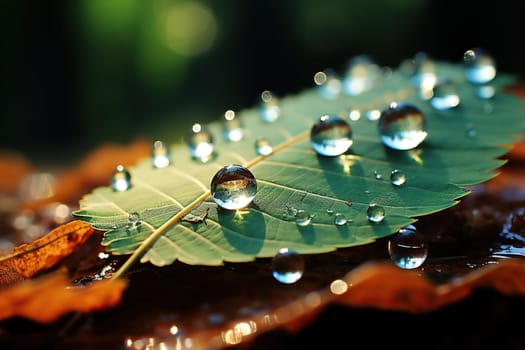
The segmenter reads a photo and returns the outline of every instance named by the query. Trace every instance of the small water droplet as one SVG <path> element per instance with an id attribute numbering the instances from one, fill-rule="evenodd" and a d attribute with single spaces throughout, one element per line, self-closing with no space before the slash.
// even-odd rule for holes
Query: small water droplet
<path id="1" fill-rule="evenodd" d="M 433 93 L 430 102 L 431 106 L 437 110 L 447 110 L 456 107 L 460 104 L 460 98 L 456 89 L 456 85 L 453 81 L 449 80 L 444 80 L 439 82 L 435 85 L 433 89 Z"/>
<path id="2" fill-rule="evenodd" d="M 399 230 L 397 234 L 388 242 L 388 252 L 392 261 L 399 267 L 405 269 L 412 269 L 420 267 L 425 261 L 428 255 L 428 246 L 418 235 L 416 227 L 413 225 L 407 225 Z"/>
<path id="3" fill-rule="evenodd" d="M 382 175 L 375 170 L 374 171 L 374 177 L 376 180 L 380 180 L 382 179 Z"/>
<path id="4" fill-rule="evenodd" d="M 428 54 L 423 52 L 418 52 L 414 57 L 412 61 L 412 66 L 411 79 L 412 85 L 419 89 L 419 94 L 421 98 L 427 100 L 432 96 L 432 90 L 437 81 L 436 66 L 434 61 Z"/>
<path id="5" fill-rule="evenodd" d="M 342 84 L 342 89 L 345 94 L 349 96 L 356 96 L 372 89 L 380 78 L 382 74 L 379 66 L 373 62 L 373 60 L 367 55 L 358 55 L 351 58 L 347 66 L 346 72 Z"/>
<path id="6" fill-rule="evenodd" d="M 473 125 L 467 125 L 466 130 L 465 132 L 467 136 L 472 138 L 476 136 L 477 134 L 477 132 Z"/>
<path id="7" fill-rule="evenodd" d="M 257 139 L 255 143 L 255 147 L 257 154 L 262 155 L 268 155 L 272 153 L 273 149 L 268 139 L 266 138 L 262 137 Z"/>
<path id="8" fill-rule="evenodd" d="M 331 69 L 324 69 L 326 70 L 315 73 L 314 78 L 314 83 L 316 84 L 318 92 L 321 97 L 325 99 L 332 100 L 336 98 L 340 95 L 341 91 L 341 82 L 336 73 Z"/>
<path id="9" fill-rule="evenodd" d="M 367 120 L 372 121 L 376 121 L 380 119 L 381 115 L 381 111 L 376 109 L 372 109 L 365 112 L 365 116 Z"/>
<path id="10" fill-rule="evenodd" d="M 391 103 L 389 107 L 382 112 L 378 127 L 380 138 L 383 144 L 395 150 L 407 150 L 415 148 L 423 142 L 427 135 L 426 128 L 426 120 L 421 110 L 415 105 L 408 103 Z"/>
<path id="11" fill-rule="evenodd" d="M 250 204 L 256 195 L 257 185 L 254 175 L 246 168 L 240 165 L 231 164 L 223 167 L 212 177 L 210 188 L 212 197 L 217 204 L 224 209 L 235 210 L 243 208 Z"/>
<path id="12" fill-rule="evenodd" d="M 198 123 L 194 123 L 189 133 L 187 133 L 185 139 L 190 152 L 192 158 L 199 161 L 203 162 L 207 162 L 213 158 L 214 150 L 214 144 L 212 135 L 204 125 Z"/>
<path id="13" fill-rule="evenodd" d="M 335 218 L 334 216 L 334 221 L 335 225 L 340 226 L 346 225 L 348 221 L 345 215 L 340 213 L 336 213 Z"/>
<path id="14" fill-rule="evenodd" d="M 170 153 L 169 148 L 163 141 L 158 140 L 153 143 L 151 157 L 152 165 L 156 168 L 164 168 L 170 165 Z"/>
<path id="15" fill-rule="evenodd" d="M 337 156 L 346 152 L 351 146 L 353 142 L 352 137 L 352 131 L 347 121 L 336 115 L 323 115 L 316 124 L 313 125 L 310 135 L 311 144 L 314 150 L 319 154 L 325 156 Z"/>
<path id="16" fill-rule="evenodd" d="M 297 225 L 302 226 L 307 226 L 311 223 L 312 217 L 313 216 L 304 210 L 300 209 L 295 211 L 295 221 Z"/>
<path id="17" fill-rule="evenodd" d="M 496 74 L 496 65 L 494 60 L 492 56 L 480 48 L 476 48 L 465 51 L 463 59 L 464 63 L 465 75 L 466 79 L 471 83 L 476 84 L 483 84 L 487 83 L 491 81 L 495 78 Z"/>
<path id="18" fill-rule="evenodd" d="M 334 210 L 330 208 L 328 208 L 327 207 L 326 212 L 328 215 L 332 215 L 334 212 Z"/>
<path id="19" fill-rule="evenodd" d="M 140 214 L 137 212 L 132 212 L 128 217 L 128 223 L 131 227 L 135 227 L 141 224 L 142 219 L 141 218 Z"/>
<path id="20" fill-rule="evenodd" d="M 280 114 L 280 108 L 278 102 L 278 98 L 274 94 L 274 93 L 268 90 L 264 90 L 260 96 L 260 100 L 258 109 L 261 120 L 265 122 L 275 122 L 279 118 Z"/>
<path id="21" fill-rule="evenodd" d="M 348 113 L 348 118 L 353 121 L 356 121 L 360 119 L 361 117 L 361 112 L 359 110 L 355 109 L 350 109 Z"/>
<path id="22" fill-rule="evenodd" d="M 285 284 L 292 284 L 298 281 L 303 276 L 305 265 L 303 257 L 295 251 L 287 248 L 280 248 L 277 253 L 272 259 L 271 264 L 271 268 L 273 277 L 279 282 Z"/>
<path id="23" fill-rule="evenodd" d="M 118 165 L 116 169 L 113 173 L 111 179 L 111 186 L 114 191 L 124 191 L 128 190 L 131 186 L 131 176 L 128 170 L 122 165 Z"/>
<path id="24" fill-rule="evenodd" d="M 381 206 L 373 203 L 368 206 L 367 211 L 367 217 L 369 221 L 376 223 L 378 223 L 384 220 L 385 216 L 385 209 Z"/>
<path id="25" fill-rule="evenodd" d="M 490 99 L 494 97 L 496 92 L 496 90 L 494 86 L 489 84 L 484 84 L 476 87 L 476 95 L 481 99 Z"/>
<path id="26" fill-rule="evenodd" d="M 223 136 L 226 141 L 231 142 L 237 142 L 242 140 L 244 136 L 244 131 L 238 118 L 237 119 L 234 110 L 228 110 L 224 113 L 223 130 Z"/>
<path id="27" fill-rule="evenodd" d="M 406 176 L 404 172 L 400 170 L 396 169 L 393 169 L 391 173 L 390 178 L 392 185 L 396 186 L 397 187 L 404 185 L 406 181 Z"/>

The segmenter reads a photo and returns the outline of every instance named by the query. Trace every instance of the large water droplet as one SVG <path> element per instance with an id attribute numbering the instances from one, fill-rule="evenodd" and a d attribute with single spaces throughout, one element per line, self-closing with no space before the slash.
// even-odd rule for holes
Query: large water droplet
<path id="1" fill-rule="evenodd" d="M 400 170 L 396 169 L 393 169 L 390 175 L 391 184 L 397 187 L 404 185 L 406 181 L 406 177 L 405 173 Z"/>
<path id="2" fill-rule="evenodd" d="M 463 59 L 464 60 L 465 76 L 468 81 L 474 84 L 483 84 L 487 83 L 491 81 L 495 78 L 496 74 L 496 65 L 494 60 L 492 56 L 480 48 L 476 48 L 465 51 Z"/>
<path id="3" fill-rule="evenodd" d="M 231 164 L 223 167 L 212 177 L 210 188 L 212 197 L 217 204 L 224 209 L 235 210 L 243 208 L 250 204 L 256 195 L 257 185 L 254 175 L 246 168 L 240 165 Z"/>
<path id="4" fill-rule="evenodd" d="M 280 108 L 278 102 L 278 98 L 274 94 L 274 93 L 268 90 L 264 90 L 260 96 L 260 100 L 258 109 L 261 120 L 268 122 L 275 122 L 279 118 L 280 114 Z"/>
<path id="5" fill-rule="evenodd" d="M 373 203 L 368 206 L 366 214 L 369 221 L 376 223 L 378 223 L 384 220 L 385 216 L 385 209 L 381 206 L 374 203 Z"/>
<path id="6" fill-rule="evenodd" d="M 345 215 L 340 213 L 336 213 L 335 218 L 334 216 L 334 221 L 335 225 L 340 226 L 346 225 L 348 221 Z"/>
<path id="7" fill-rule="evenodd" d="M 307 226 L 311 223 L 312 217 L 312 215 L 304 210 L 300 209 L 298 210 L 296 210 L 294 215 L 295 219 L 297 225 L 302 226 Z"/>
<path id="8" fill-rule="evenodd" d="M 388 252 L 392 261 L 399 267 L 405 269 L 412 269 L 420 267 L 425 261 L 428 255 L 428 246 L 420 237 L 415 226 L 413 225 L 407 225 L 399 230 L 397 234 L 388 242 Z"/>
<path id="9" fill-rule="evenodd" d="M 415 148 L 423 142 L 427 135 L 426 128 L 426 120 L 421 110 L 415 105 L 408 103 L 391 103 L 389 107 L 382 112 L 378 123 L 378 127 L 380 138 L 383 144 L 395 150 L 407 150 Z"/>
<path id="10" fill-rule="evenodd" d="M 272 153 L 273 149 L 268 139 L 262 137 L 257 139 L 255 143 L 255 147 L 257 154 L 262 155 L 268 155 Z"/>
<path id="11" fill-rule="evenodd" d="M 158 168 L 163 168 L 167 167 L 170 163 L 170 153 L 168 145 L 161 141 L 158 140 L 153 143 L 151 158 L 152 163 L 153 167 Z"/>
<path id="12" fill-rule="evenodd" d="M 346 152 L 351 146 L 353 142 L 352 137 L 352 131 L 348 122 L 336 115 L 323 115 L 316 124 L 314 124 L 311 130 L 310 138 L 313 149 L 319 154 L 325 156 L 337 156 Z"/>
<path id="13" fill-rule="evenodd" d="M 197 160 L 202 162 L 206 162 L 213 158 L 214 150 L 213 136 L 203 124 L 195 123 L 192 127 L 190 132 L 186 136 L 186 142 L 189 149 L 191 155 L 194 160 Z"/>
<path id="14" fill-rule="evenodd" d="M 128 190 L 131 186 L 131 176 L 128 170 L 122 165 L 118 165 L 116 169 L 113 173 L 111 179 L 111 186 L 114 191 L 124 191 Z"/>
<path id="15" fill-rule="evenodd" d="M 342 83 L 342 89 L 345 94 L 351 96 L 356 96 L 372 89 L 380 78 L 381 76 L 381 70 L 379 66 L 373 62 L 369 56 L 365 55 L 359 55 L 352 58 L 349 62 Z"/>
<path id="16" fill-rule="evenodd" d="M 341 82 L 339 78 L 335 72 L 331 69 L 326 69 L 323 71 L 317 72 L 314 76 L 314 83 L 316 84 L 317 88 L 319 94 L 322 98 L 331 100 L 336 98 L 340 95 L 341 91 Z"/>
<path id="17" fill-rule="evenodd" d="M 244 135 L 244 131 L 238 118 L 236 118 L 234 110 L 228 110 L 224 113 L 223 130 L 223 136 L 226 141 L 233 142 L 237 142 L 243 139 Z"/>
<path id="18" fill-rule="evenodd" d="M 296 282 L 303 276 L 304 270 L 305 265 L 303 257 L 295 251 L 287 248 L 282 248 L 278 250 L 276 255 L 272 258 L 271 265 L 272 274 L 275 279 L 281 283 L 286 284 L 292 284 Z"/>
<path id="19" fill-rule="evenodd" d="M 460 98 L 456 89 L 456 85 L 453 81 L 449 80 L 444 80 L 439 82 L 434 86 L 433 91 L 432 97 L 430 101 L 431 106 L 437 110 L 445 110 L 450 109 L 456 107 L 460 104 Z"/>

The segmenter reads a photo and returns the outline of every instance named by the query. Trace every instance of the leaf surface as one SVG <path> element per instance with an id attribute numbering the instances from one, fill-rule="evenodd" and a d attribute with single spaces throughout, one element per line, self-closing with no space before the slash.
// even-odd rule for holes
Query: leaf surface
<path id="1" fill-rule="evenodd" d="M 215 139 L 216 155 L 206 163 L 194 161 L 183 143 L 176 139 L 171 148 L 172 165 L 161 169 L 153 168 L 150 159 L 144 159 L 130 169 L 133 187 L 124 192 L 115 192 L 108 186 L 99 187 L 83 197 L 75 215 L 105 233 L 103 244 L 114 254 L 132 254 L 135 258 L 161 266 L 179 260 L 188 264 L 219 265 L 226 261 L 238 262 L 273 256 L 280 247 L 287 247 L 302 253 L 323 253 L 342 247 L 363 245 L 392 234 L 419 217 L 451 207 L 468 193 L 464 186 L 480 183 L 496 176 L 495 170 L 506 162 L 502 158 L 524 128 L 523 102 L 502 90 L 513 78 L 500 74 L 495 81 L 496 94 L 491 100 L 482 100 L 476 96 L 475 87 L 465 81 L 462 65 L 440 62 L 437 67 L 439 76 L 454 80 L 462 100 L 459 108 L 443 111 L 434 110 L 427 101 L 421 99 L 405 73 L 397 69 L 372 90 L 357 96 L 341 96 L 332 100 L 323 99 L 314 88 L 280 100 L 281 117 L 274 124 L 262 121 L 256 108 L 241 111 L 237 116 L 244 128 L 244 138 L 238 142 L 229 142 L 223 139 L 223 124 L 219 121 L 207 125 Z M 412 102 L 425 113 L 429 135 L 419 148 L 408 151 L 392 151 L 383 146 L 378 136 L 377 121 L 366 118 L 366 112 L 385 109 L 393 101 Z M 227 164 L 247 165 L 256 177 L 258 190 L 254 201 L 242 211 L 233 212 L 220 209 L 209 197 L 210 181 L 218 169 Z M 324 114 L 348 115 L 351 109 L 360 110 L 362 117 L 358 120 L 350 120 L 354 141 L 350 151 L 338 157 L 317 156 L 310 145 L 309 134 L 312 125 Z M 381 223 L 374 223 L 367 220 L 366 209 L 372 203 L 383 206 L 387 215 Z M 270 156 L 257 156 L 254 145 L 258 137 L 266 137 L 275 148 Z M 394 168 L 406 173 L 406 184 L 395 188 L 388 179 Z M 311 224 L 303 227 L 296 224 L 293 212 L 301 209 L 313 216 Z M 334 213 L 344 214 L 350 221 L 344 226 L 334 225 Z M 132 213 L 139 213 L 141 220 L 139 225 L 131 225 L 127 220 Z M 185 220 L 190 214 L 203 220 Z"/>

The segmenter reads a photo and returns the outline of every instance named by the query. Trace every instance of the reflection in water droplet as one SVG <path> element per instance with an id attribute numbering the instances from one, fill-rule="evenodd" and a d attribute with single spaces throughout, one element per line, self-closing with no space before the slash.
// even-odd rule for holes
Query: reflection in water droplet
<path id="1" fill-rule="evenodd" d="M 307 226 L 311 223 L 312 217 L 312 215 L 307 212 L 303 210 L 299 209 L 298 211 L 297 209 L 294 215 L 295 219 L 297 225 L 302 226 Z"/>
<path id="2" fill-rule="evenodd" d="M 495 78 L 496 74 L 496 65 L 494 60 L 492 56 L 487 53 L 482 49 L 478 48 L 476 48 L 465 51 L 463 59 L 464 63 L 465 75 L 466 79 L 471 83 L 476 84 L 483 84 L 487 83 L 491 81 Z"/>
<path id="3" fill-rule="evenodd" d="M 223 136 L 226 141 L 231 142 L 237 142 L 243 139 L 244 135 L 244 131 L 238 118 L 236 118 L 234 110 L 228 110 L 224 113 L 223 130 Z"/>
<path id="4" fill-rule="evenodd" d="M 425 261 L 428 255 L 428 246 L 418 235 L 416 227 L 413 225 L 407 225 L 399 230 L 397 234 L 388 242 L 388 252 L 392 261 L 399 267 L 405 269 L 412 269 L 420 267 Z"/>
<path id="5" fill-rule="evenodd" d="M 131 186 L 131 176 L 128 170 L 122 165 L 118 165 L 116 169 L 113 173 L 111 179 L 111 186 L 114 191 L 124 191 L 128 190 Z"/>
<path id="6" fill-rule="evenodd" d="M 450 109 L 456 107 L 460 104 L 460 98 L 457 92 L 455 83 L 450 80 L 441 81 L 434 86 L 433 91 L 432 97 L 430 101 L 431 106 L 437 110 L 445 110 Z"/>
<path id="7" fill-rule="evenodd" d="M 158 168 L 163 168 L 167 167 L 170 163 L 170 154 L 169 147 L 163 142 L 158 140 L 153 143 L 151 158 L 152 163 L 153 167 Z"/>
<path id="8" fill-rule="evenodd" d="M 368 206 L 367 211 L 367 217 L 370 222 L 378 223 L 384 220 L 385 216 L 385 211 L 383 207 L 379 205 L 373 203 Z"/>
<path id="9" fill-rule="evenodd" d="M 128 223 L 133 227 L 135 227 L 141 224 L 141 217 L 139 213 L 137 212 L 132 212 L 128 217 Z"/>
<path id="10" fill-rule="evenodd" d="M 494 86 L 489 84 L 485 84 L 477 86 L 476 91 L 476 95 L 481 99 L 490 99 L 494 97 L 496 91 Z"/>
<path id="11" fill-rule="evenodd" d="M 197 123 L 192 126 L 192 127 L 190 132 L 185 137 L 187 146 L 188 146 L 191 156 L 195 160 L 197 160 L 202 162 L 206 162 L 213 158 L 214 150 L 214 146 L 212 134 L 208 130 L 205 126 Z"/>
<path id="12" fill-rule="evenodd" d="M 317 72 L 314 76 L 314 83 L 316 84 L 318 92 L 321 97 L 325 99 L 332 100 L 336 98 L 340 95 L 341 91 L 341 82 L 335 72 L 331 69 L 326 69 L 323 71 Z"/>
<path id="13" fill-rule="evenodd" d="M 353 142 L 352 137 L 352 131 L 348 122 L 336 115 L 323 115 L 316 124 L 313 125 L 310 135 L 311 144 L 314 150 L 319 154 L 325 156 L 337 156 L 342 154 L 350 148 Z"/>
<path id="14" fill-rule="evenodd" d="M 305 264 L 302 256 L 293 250 L 286 248 L 280 248 L 277 253 L 272 259 L 271 263 L 271 267 L 272 273 L 274 278 L 281 283 L 286 284 L 292 284 L 296 282 L 303 276 Z"/>
<path id="15" fill-rule="evenodd" d="M 393 169 L 391 173 L 390 178 L 392 185 L 396 186 L 396 187 L 404 185 L 406 181 L 406 178 L 405 173 L 400 170 L 396 169 Z"/>
<path id="16" fill-rule="evenodd" d="M 380 138 L 384 145 L 396 150 L 408 150 L 416 147 L 423 142 L 427 135 L 426 128 L 426 120 L 421 110 L 415 105 L 408 103 L 396 103 L 394 102 L 386 109 L 381 113 L 381 117 L 378 124 Z"/>
<path id="17" fill-rule="evenodd" d="M 380 78 L 381 76 L 381 70 L 379 66 L 373 62 L 369 56 L 365 55 L 359 55 L 354 57 L 349 61 L 342 84 L 343 92 L 349 96 L 356 96 L 372 89 Z"/>
<path id="18" fill-rule="evenodd" d="M 348 221 L 345 215 L 340 213 L 336 213 L 335 218 L 334 216 L 334 221 L 335 225 L 340 226 L 346 225 Z"/>
<path id="19" fill-rule="evenodd" d="M 278 104 L 278 99 L 272 92 L 268 90 L 264 90 L 260 96 L 260 100 L 258 109 L 261 120 L 265 122 L 275 122 L 279 118 L 280 114 L 280 108 Z"/>
<path id="20" fill-rule="evenodd" d="M 235 210 L 243 208 L 250 204 L 256 195 L 257 185 L 254 175 L 246 168 L 242 166 L 233 164 L 222 167 L 212 178 L 210 188 L 212 197 L 217 204 L 224 209 Z"/>
<path id="21" fill-rule="evenodd" d="M 272 153 L 273 149 L 268 139 L 262 137 L 257 139 L 255 143 L 255 147 L 257 154 L 262 155 L 268 155 Z"/>

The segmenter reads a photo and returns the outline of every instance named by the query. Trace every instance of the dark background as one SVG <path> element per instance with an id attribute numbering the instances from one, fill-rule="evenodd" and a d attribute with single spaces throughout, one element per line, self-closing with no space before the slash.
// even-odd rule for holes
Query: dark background
<path id="1" fill-rule="evenodd" d="M 476 2 L 415 0 L 257 1 L 138 0 L 34 1 L 23 0 L 4 2 L 0 16 L 1 118 L 0 148 L 21 151 L 34 161 L 69 162 L 104 142 L 127 143 L 139 137 L 177 139 L 192 123 L 217 120 L 226 109 L 239 110 L 253 106 L 259 93 L 267 88 L 282 96 L 298 92 L 313 85 L 313 73 L 325 68 L 341 70 L 353 55 L 368 54 L 379 64 L 396 68 L 402 60 L 422 51 L 440 60 L 461 61 L 464 51 L 474 47 L 483 48 L 495 57 L 500 72 L 516 74 L 520 79 L 524 77 L 525 50 L 519 1 Z M 187 48 L 174 50 L 169 47 L 182 42 Z M 176 28 L 167 35 L 170 24 Z"/>

